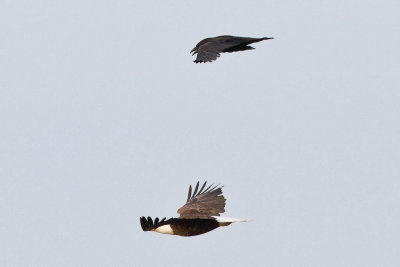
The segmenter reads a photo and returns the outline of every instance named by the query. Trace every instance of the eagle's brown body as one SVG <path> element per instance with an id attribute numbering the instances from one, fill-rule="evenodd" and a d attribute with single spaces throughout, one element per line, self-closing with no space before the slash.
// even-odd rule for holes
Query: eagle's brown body
<path id="1" fill-rule="evenodd" d="M 205 182 L 199 191 L 199 184 L 198 182 L 193 193 L 191 185 L 189 189 L 187 201 L 185 205 L 178 209 L 179 218 L 172 218 L 167 220 L 164 218 L 160 221 L 158 217 L 153 221 L 151 217 L 141 217 L 140 221 L 143 231 L 155 231 L 160 233 L 184 236 L 193 236 L 203 234 L 213 230 L 221 226 L 225 226 L 229 225 L 233 222 L 248 221 L 244 219 L 238 219 L 219 217 L 220 213 L 224 212 L 225 203 L 226 199 L 223 197 L 221 187 L 214 187 L 210 186 L 205 189 L 206 184 Z"/>

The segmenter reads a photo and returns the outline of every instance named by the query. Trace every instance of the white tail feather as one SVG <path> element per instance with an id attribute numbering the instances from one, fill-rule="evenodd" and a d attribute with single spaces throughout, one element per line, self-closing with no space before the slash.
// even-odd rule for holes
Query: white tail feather
<path id="1" fill-rule="evenodd" d="M 222 223 L 226 223 L 230 222 L 228 223 L 239 222 L 247 222 L 252 220 L 250 219 L 234 218 L 223 217 L 215 216 L 211 216 L 217 220 L 217 222 Z"/>

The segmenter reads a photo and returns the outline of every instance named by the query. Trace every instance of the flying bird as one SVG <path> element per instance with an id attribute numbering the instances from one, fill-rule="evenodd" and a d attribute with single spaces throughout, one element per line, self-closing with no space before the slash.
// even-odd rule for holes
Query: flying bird
<path id="1" fill-rule="evenodd" d="M 220 36 L 211 38 L 207 38 L 201 41 L 191 50 L 192 56 L 197 53 L 197 57 L 194 63 L 211 62 L 215 60 L 220 57 L 220 53 L 229 52 L 229 53 L 234 52 L 249 50 L 256 49 L 248 45 L 253 43 L 258 42 L 265 40 L 274 39 L 273 37 L 254 38 L 248 37 L 239 37 L 227 35 Z"/>
<path id="2" fill-rule="evenodd" d="M 186 204 L 179 208 L 177 213 L 181 215 L 177 218 L 163 219 L 156 218 L 154 220 L 150 217 L 141 217 L 140 221 L 143 231 L 154 231 L 159 233 L 183 236 L 194 236 L 206 233 L 215 229 L 221 226 L 227 226 L 234 222 L 241 222 L 248 221 L 248 219 L 240 219 L 221 217 L 219 215 L 225 212 L 225 202 L 226 200 L 222 194 L 222 187 L 215 186 L 211 185 L 206 188 L 206 181 L 199 190 L 199 182 L 197 182 L 194 192 L 192 194 L 192 187 L 190 184 Z"/>

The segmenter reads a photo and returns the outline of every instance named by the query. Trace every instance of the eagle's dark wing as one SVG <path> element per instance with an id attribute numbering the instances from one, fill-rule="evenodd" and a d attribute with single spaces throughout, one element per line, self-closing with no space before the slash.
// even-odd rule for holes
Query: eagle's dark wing
<path id="1" fill-rule="evenodd" d="M 143 231 L 149 231 L 163 225 L 167 224 L 169 220 L 168 219 L 167 222 L 165 217 L 162 219 L 160 220 L 157 216 L 154 221 L 154 223 L 151 217 L 147 217 L 147 218 L 143 216 L 144 217 L 140 217 L 140 221 Z"/>
<path id="2" fill-rule="evenodd" d="M 225 211 L 224 209 L 226 200 L 222 194 L 222 188 L 217 186 L 212 187 L 212 185 L 208 186 L 205 190 L 206 182 L 205 182 L 199 191 L 199 183 L 198 182 L 193 193 L 192 192 L 192 188 L 190 185 L 189 189 L 187 201 L 185 205 L 178 209 L 179 218 L 208 218 L 211 216 L 218 216 Z"/>

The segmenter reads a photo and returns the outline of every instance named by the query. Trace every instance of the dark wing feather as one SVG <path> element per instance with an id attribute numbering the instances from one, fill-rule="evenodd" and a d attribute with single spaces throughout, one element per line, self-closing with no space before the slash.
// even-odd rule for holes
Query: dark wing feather
<path id="1" fill-rule="evenodd" d="M 161 221 L 157 216 L 154 221 L 154 223 L 151 217 L 147 217 L 147 220 L 145 216 L 141 217 L 140 216 L 140 221 L 143 231 L 149 231 L 158 227 L 162 225 L 167 224 L 166 218 L 164 217 Z"/>
<path id="2" fill-rule="evenodd" d="M 195 61 L 193 62 L 197 63 L 206 62 L 211 62 L 217 59 L 222 51 L 215 46 L 214 44 L 210 43 L 210 44 L 199 47 L 197 56 Z"/>
<path id="3" fill-rule="evenodd" d="M 199 182 L 198 182 L 192 195 L 192 186 L 189 187 L 188 198 L 186 204 L 177 211 L 181 218 L 208 218 L 212 216 L 218 216 L 225 211 L 224 209 L 226 200 L 222 194 L 222 188 L 217 186 L 212 187 L 212 184 L 205 189 L 207 182 L 205 182 L 199 191 Z"/>

